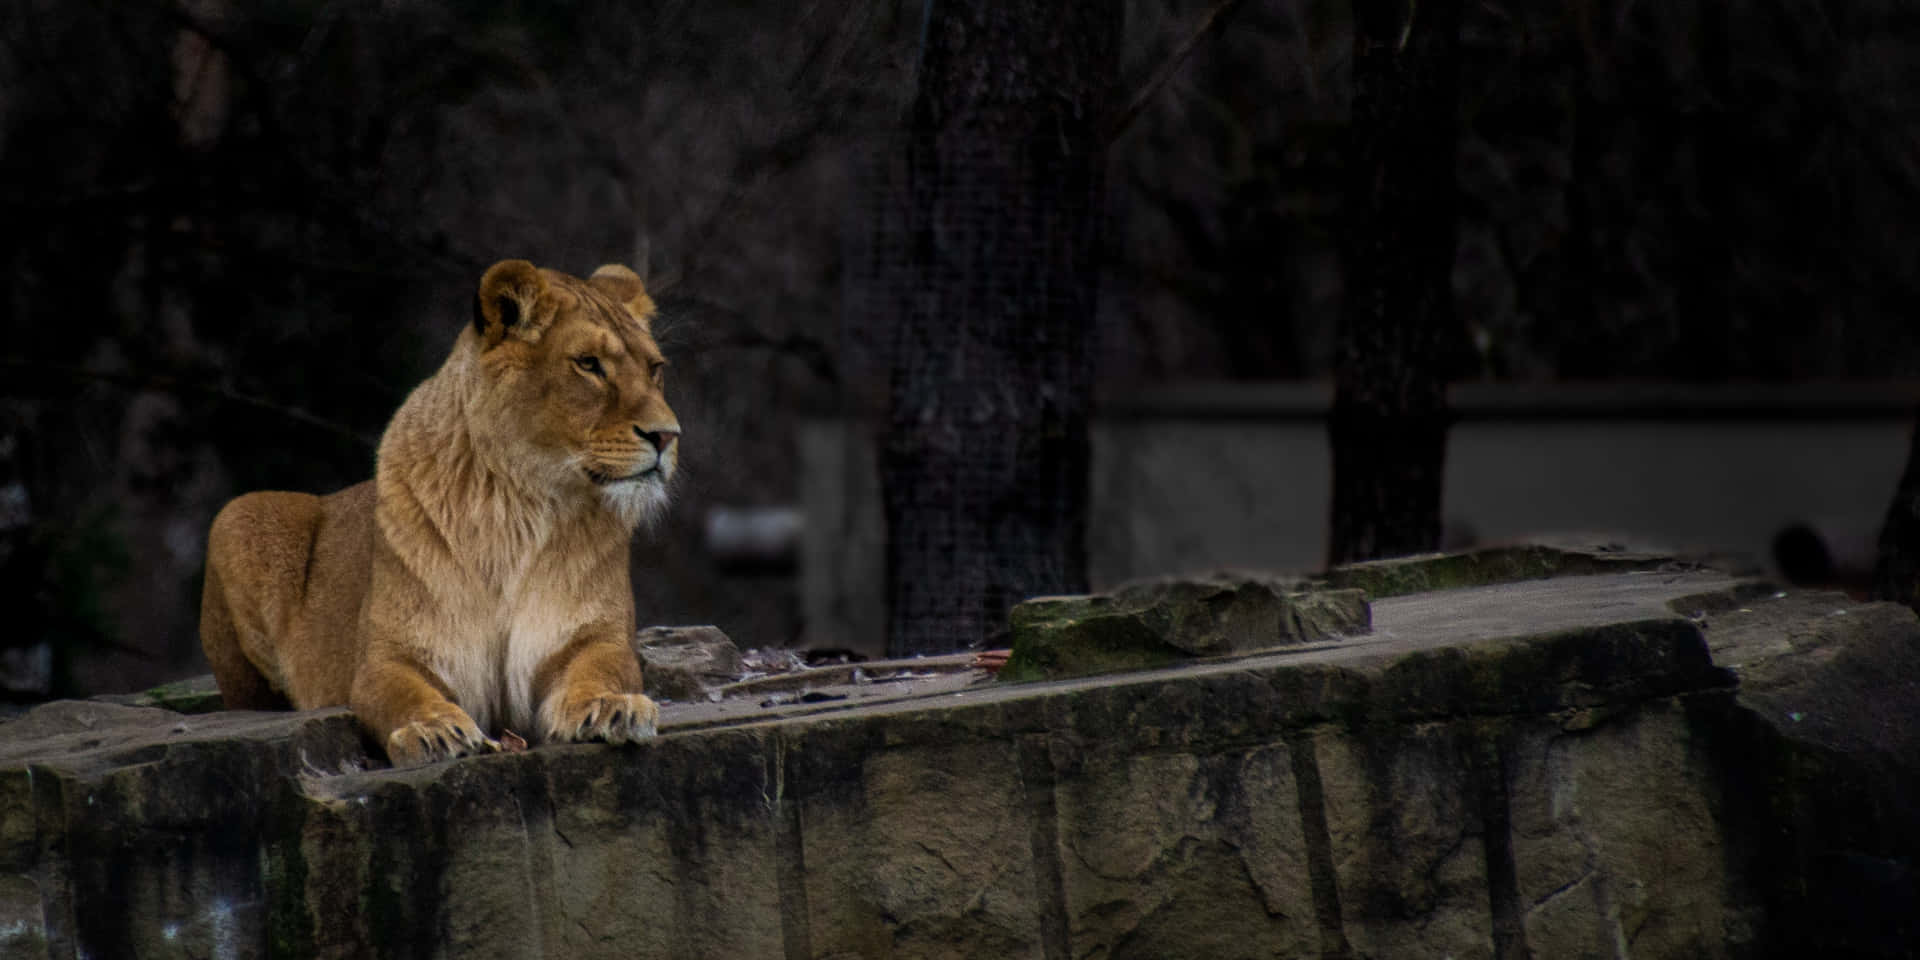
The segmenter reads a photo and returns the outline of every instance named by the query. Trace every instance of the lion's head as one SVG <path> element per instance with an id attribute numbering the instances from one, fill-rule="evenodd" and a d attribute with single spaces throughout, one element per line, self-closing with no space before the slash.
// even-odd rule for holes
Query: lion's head
<path id="1" fill-rule="evenodd" d="M 496 470 L 563 495 L 591 490 L 632 525 L 664 507 L 677 461 L 680 424 L 663 396 L 666 362 L 650 331 L 655 308 L 639 276 L 624 266 L 604 265 L 585 280 L 515 259 L 494 264 L 480 279 L 473 324 L 479 386 L 466 395 L 466 416 L 475 436 L 496 450 Z"/>

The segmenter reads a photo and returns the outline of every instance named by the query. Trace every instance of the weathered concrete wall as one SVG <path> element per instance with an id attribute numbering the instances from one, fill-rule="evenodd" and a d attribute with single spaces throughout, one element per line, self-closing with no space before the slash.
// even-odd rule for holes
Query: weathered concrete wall
<path id="1" fill-rule="evenodd" d="M 0 951 L 8 956 L 915 957 L 1893 957 L 1913 955 L 1920 627 L 1905 610 L 1833 596 L 1772 598 L 1702 572 L 1583 577 L 1377 601 L 1373 635 L 1304 651 L 1106 678 L 1014 685 L 674 734 L 637 748 L 552 747 L 401 771 L 371 769 L 343 714 L 194 716 L 102 704 L 54 704 L 0 729 Z"/>
<path id="2" fill-rule="evenodd" d="M 1909 388 L 1832 384 L 1766 386 L 1462 384 L 1451 392 L 1457 422 L 1449 434 L 1443 512 L 1450 546 L 1506 541 L 1547 532 L 1611 531 L 1674 548 L 1765 558 L 1775 535 L 1791 524 L 1813 524 L 1838 562 L 1871 564 L 1872 545 L 1906 456 L 1916 398 Z M 1092 587 L 1102 590 L 1128 580 L 1230 568 L 1308 571 L 1325 564 L 1331 472 L 1324 417 L 1332 388 L 1325 383 L 1175 384 L 1111 397 L 1093 426 L 1088 551 Z M 808 645 L 884 649 L 884 532 L 877 469 L 870 439 L 860 425 L 816 419 L 802 428 L 802 496 L 806 517 L 802 589 Z"/>

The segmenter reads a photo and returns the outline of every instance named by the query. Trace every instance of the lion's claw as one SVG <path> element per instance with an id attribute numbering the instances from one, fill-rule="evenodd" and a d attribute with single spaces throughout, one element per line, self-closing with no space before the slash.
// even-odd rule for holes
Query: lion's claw
<path id="1" fill-rule="evenodd" d="M 613 743 L 635 742 L 657 735 L 658 707 L 650 698 L 638 693 L 604 695 L 571 705 L 563 710 L 546 738 L 551 741 L 602 741 Z"/>
<path id="2" fill-rule="evenodd" d="M 456 708 L 415 720 L 393 731 L 388 737 L 387 750 L 389 758 L 396 767 L 406 767 L 484 753 L 499 752 L 502 748 L 498 742 L 484 734 L 464 711 Z"/>

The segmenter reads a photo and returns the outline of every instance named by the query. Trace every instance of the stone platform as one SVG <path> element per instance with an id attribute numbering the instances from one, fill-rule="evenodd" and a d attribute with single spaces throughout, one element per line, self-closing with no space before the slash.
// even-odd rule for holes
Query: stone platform
<path id="1" fill-rule="evenodd" d="M 376 767 L 345 712 L 197 715 L 103 703 L 52 703 L 0 727 L 0 955 L 65 958 L 254 956 L 1223 958 L 1244 957 L 1912 957 L 1916 949 L 1920 818 L 1920 624 L 1907 609 L 1826 594 L 1781 593 L 1708 570 L 1653 569 L 1445 590 L 1374 600 L 1368 635 L 1127 674 L 1021 684 L 978 684 L 949 674 L 859 699 L 743 706 L 669 704 L 660 738 L 643 746 L 559 746 L 398 771 Z"/>

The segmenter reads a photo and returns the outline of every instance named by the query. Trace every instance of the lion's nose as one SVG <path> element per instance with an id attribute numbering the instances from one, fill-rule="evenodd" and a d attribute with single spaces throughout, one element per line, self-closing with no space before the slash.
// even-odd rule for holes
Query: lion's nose
<path id="1" fill-rule="evenodd" d="M 657 452 L 664 452 L 676 440 L 680 433 L 677 429 L 660 429 L 648 432 L 637 425 L 633 428 L 636 435 L 652 444 Z"/>

